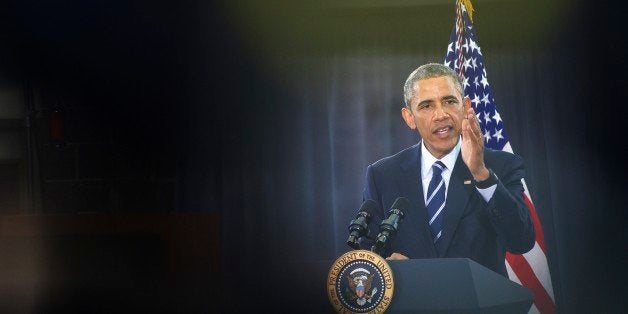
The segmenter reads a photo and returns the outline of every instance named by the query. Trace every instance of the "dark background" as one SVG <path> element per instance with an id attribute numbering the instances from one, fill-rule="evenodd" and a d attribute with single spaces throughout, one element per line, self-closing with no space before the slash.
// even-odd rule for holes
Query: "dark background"
<path id="1" fill-rule="evenodd" d="M 0 10 L 0 79 L 2 150 L 13 152 L 0 161 L 0 258 L 7 280 L 0 289 L 3 307 L 19 312 L 62 310 L 113 312 L 131 310 L 208 312 L 217 309 L 236 311 L 285 302 L 276 291 L 263 288 L 275 274 L 264 270 L 307 262 L 331 260 L 345 251 L 346 226 L 360 204 L 365 166 L 419 141 L 399 119 L 403 83 L 408 73 L 422 63 L 442 61 L 454 20 L 454 1 L 305 1 L 237 2 L 173 1 L 4 1 Z M 515 152 L 525 157 L 528 172 L 526 180 L 544 227 L 556 301 L 560 312 L 619 312 L 625 305 L 626 256 L 625 203 L 619 199 L 625 190 L 626 102 L 628 91 L 625 36 L 620 27 L 626 13 L 611 4 L 591 6 L 579 1 L 477 1 L 475 25 L 495 97 Z M 63 136 L 55 139 L 50 131 L 56 114 L 61 116 Z M 305 287 L 285 287 L 294 292 Z"/>

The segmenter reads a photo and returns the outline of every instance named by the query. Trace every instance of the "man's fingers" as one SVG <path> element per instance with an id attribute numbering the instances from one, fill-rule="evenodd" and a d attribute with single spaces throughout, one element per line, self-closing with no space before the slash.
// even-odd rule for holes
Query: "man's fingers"
<path id="1" fill-rule="evenodd" d="M 468 119 L 463 119 L 462 122 L 461 126 L 463 133 L 468 128 L 469 124 L 469 123 Z"/>
<path id="2" fill-rule="evenodd" d="M 468 111 L 468 119 L 466 120 L 470 120 L 470 128 L 472 132 L 475 139 L 478 140 L 482 137 L 481 131 L 478 118 L 475 114 L 475 112 L 471 107 Z"/>
<path id="3" fill-rule="evenodd" d="M 408 257 L 399 253 L 392 253 L 391 256 L 387 257 L 386 260 L 404 260 L 408 259 Z"/>
<path id="4" fill-rule="evenodd" d="M 462 133 L 463 141 L 470 141 L 473 139 L 474 135 L 471 127 L 471 123 L 468 119 L 464 119 L 462 122 Z"/>
<path id="5" fill-rule="evenodd" d="M 465 117 L 466 118 L 462 120 L 462 130 L 465 131 L 471 131 L 472 133 L 472 129 L 474 125 L 476 122 L 473 121 L 475 117 L 471 110 L 473 109 L 470 109 L 467 113 Z M 474 134 L 470 134 L 468 135 L 472 135 Z"/>
<path id="6" fill-rule="evenodd" d="M 476 139 L 476 140 L 480 140 L 482 137 L 481 130 L 478 122 L 476 121 L 471 128 L 472 132 L 473 132 Z"/>

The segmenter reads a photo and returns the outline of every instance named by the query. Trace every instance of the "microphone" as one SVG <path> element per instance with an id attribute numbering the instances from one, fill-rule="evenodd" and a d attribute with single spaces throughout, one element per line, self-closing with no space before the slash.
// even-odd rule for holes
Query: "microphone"
<path id="1" fill-rule="evenodd" d="M 349 228 L 350 234 L 346 242 L 351 248 L 356 249 L 360 249 L 359 238 L 369 234 L 368 225 L 370 223 L 372 216 L 380 209 L 375 201 L 369 199 L 363 202 L 355 219 L 350 222 Z"/>
<path id="2" fill-rule="evenodd" d="M 401 222 L 405 214 L 404 213 L 410 206 L 408 199 L 404 197 L 400 197 L 395 200 L 390 210 L 388 218 L 382 221 L 380 225 L 380 232 L 377 237 L 374 245 L 372 246 L 371 250 L 383 257 L 387 245 L 396 234 L 398 229 L 398 226 Z"/>

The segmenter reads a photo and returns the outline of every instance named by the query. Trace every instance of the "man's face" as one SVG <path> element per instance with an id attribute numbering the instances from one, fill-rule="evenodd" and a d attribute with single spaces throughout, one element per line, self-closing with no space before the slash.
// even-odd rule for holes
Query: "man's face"
<path id="1" fill-rule="evenodd" d="M 427 149 L 437 158 L 441 158 L 452 150 L 455 146 L 461 133 L 461 126 L 464 115 L 465 107 L 470 106 L 470 100 L 462 97 L 455 87 L 453 80 L 446 76 L 419 80 L 414 83 L 412 97 L 410 100 L 410 108 L 402 108 L 402 115 L 408 126 L 412 129 L 417 129 L 424 142 Z"/>

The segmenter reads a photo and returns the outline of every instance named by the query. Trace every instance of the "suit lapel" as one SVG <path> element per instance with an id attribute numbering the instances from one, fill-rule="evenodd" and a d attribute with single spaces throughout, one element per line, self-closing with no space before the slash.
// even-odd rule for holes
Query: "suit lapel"
<path id="1" fill-rule="evenodd" d="M 443 238 L 437 244 L 440 248 L 441 256 L 445 255 L 452 239 L 455 231 L 473 192 L 473 184 L 464 184 L 464 182 L 473 179 L 466 165 L 462 159 L 462 154 L 460 153 L 457 158 L 453 173 L 450 178 L 449 182 L 443 221 Z"/>
<path id="2" fill-rule="evenodd" d="M 415 233 L 417 244 L 422 248 L 421 252 L 428 252 L 430 257 L 438 257 L 435 248 L 431 239 L 431 235 L 428 223 L 427 211 L 424 200 L 421 173 L 421 142 L 415 146 L 412 154 L 402 161 L 401 166 L 403 173 L 403 179 L 399 187 L 405 196 L 406 195 L 412 205 L 411 212 L 407 213 L 404 224 L 413 224 L 418 227 Z"/>

